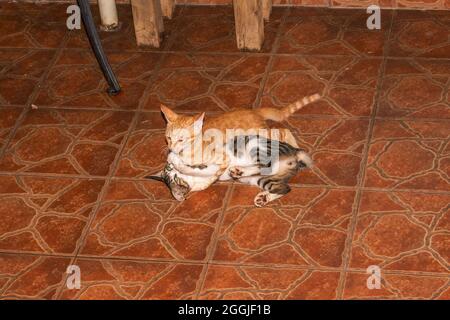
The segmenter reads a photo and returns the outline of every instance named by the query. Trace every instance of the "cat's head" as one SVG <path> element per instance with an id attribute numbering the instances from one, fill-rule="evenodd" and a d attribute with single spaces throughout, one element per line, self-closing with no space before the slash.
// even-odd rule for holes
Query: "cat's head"
<path id="1" fill-rule="evenodd" d="M 187 147 L 192 147 L 194 142 L 195 137 L 199 135 L 202 131 L 204 117 L 206 113 L 200 113 L 202 114 L 193 116 L 178 114 L 176 113 L 165 105 L 161 105 L 161 110 L 167 122 L 167 125 L 165 134 L 168 147 L 170 151 L 179 154 Z"/>
<path id="2" fill-rule="evenodd" d="M 146 176 L 147 179 L 150 179 L 164 182 L 168 187 L 172 195 L 176 200 L 180 201 L 184 201 L 191 190 L 191 188 L 187 182 L 181 178 L 178 174 L 174 172 L 174 167 L 170 164 L 166 164 L 165 168 L 161 171 L 153 175 Z"/>

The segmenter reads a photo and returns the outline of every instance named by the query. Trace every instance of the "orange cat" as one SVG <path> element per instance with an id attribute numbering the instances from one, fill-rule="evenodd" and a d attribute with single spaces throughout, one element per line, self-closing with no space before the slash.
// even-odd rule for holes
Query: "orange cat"
<path id="1" fill-rule="evenodd" d="M 288 143 L 294 147 L 298 147 L 296 140 L 288 129 L 282 128 L 276 132 L 280 136 L 273 136 L 270 130 L 266 133 L 260 131 L 254 132 L 248 132 L 252 130 L 266 129 L 269 127 L 267 120 L 278 122 L 284 121 L 290 116 L 304 106 L 320 99 L 320 95 L 316 94 L 304 98 L 292 104 L 280 109 L 274 108 L 246 109 L 239 109 L 205 119 L 205 112 L 195 116 L 189 116 L 176 113 L 166 106 L 161 105 L 161 109 L 167 121 L 166 134 L 166 140 L 170 151 L 181 159 L 186 165 L 195 166 L 214 164 L 221 166 L 221 170 L 225 170 L 227 166 L 227 160 L 222 151 L 221 147 L 225 141 L 218 141 L 210 142 L 204 138 L 220 134 L 229 139 L 235 136 L 256 133 L 264 135 L 267 134 L 266 138 L 273 139 Z M 224 171 L 216 173 L 219 177 Z M 205 152 L 206 149 L 211 152 Z"/>

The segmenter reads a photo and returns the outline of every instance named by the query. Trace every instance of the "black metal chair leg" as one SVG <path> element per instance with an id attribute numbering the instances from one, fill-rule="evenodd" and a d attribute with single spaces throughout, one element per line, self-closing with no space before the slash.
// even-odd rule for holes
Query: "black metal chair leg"
<path id="1" fill-rule="evenodd" d="M 92 14 L 90 9 L 89 0 L 77 0 L 78 5 L 80 9 L 81 15 L 86 32 L 90 42 L 91 47 L 99 64 L 105 78 L 109 86 L 107 90 L 108 94 L 115 95 L 119 93 L 121 89 L 117 79 L 113 71 L 103 50 L 97 30 L 93 19 Z"/>

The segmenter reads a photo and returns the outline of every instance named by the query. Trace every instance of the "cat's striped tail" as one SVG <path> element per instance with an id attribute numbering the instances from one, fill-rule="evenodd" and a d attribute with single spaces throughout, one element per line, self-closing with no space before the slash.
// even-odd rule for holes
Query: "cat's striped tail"
<path id="1" fill-rule="evenodd" d="M 274 108 L 266 108 L 254 109 L 265 119 L 270 120 L 278 122 L 284 121 L 297 111 L 303 107 L 322 98 L 319 94 L 315 94 L 306 97 L 293 103 L 285 107 L 280 109 Z"/>

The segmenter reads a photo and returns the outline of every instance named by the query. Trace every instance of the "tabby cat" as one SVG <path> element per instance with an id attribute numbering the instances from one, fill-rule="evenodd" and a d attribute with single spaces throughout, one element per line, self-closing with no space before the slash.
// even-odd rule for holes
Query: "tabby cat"
<path id="1" fill-rule="evenodd" d="M 254 135 L 237 136 L 226 143 L 226 151 L 229 155 L 230 167 L 218 180 L 225 180 L 234 179 L 246 184 L 256 185 L 264 190 L 257 195 L 254 201 L 255 205 L 260 207 L 290 192 L 289 180 L 296 175 L 299 170 L 311 166 L 312 160 L 305 152 L 286 143 Z M 168 163 L 159 176 L 148 176 L 151 178 L 164 181 L 168 186 L 176 200 L 184 200 L 189 192 L 202 190 L 206 188 L 216 180 L 214 173 L 217 167 L 212 170 L 207 166 L 193 169 L 197 171 L 203 171 L 204 176 L 188 176 L 177 171 L 172 163 Z M 169 155 L 169 159 L 175 162 L 177 167 L 186 170 L 185 166 L 176 157 Z M 205 171 L 210 171 L 209 178 Z"/>

